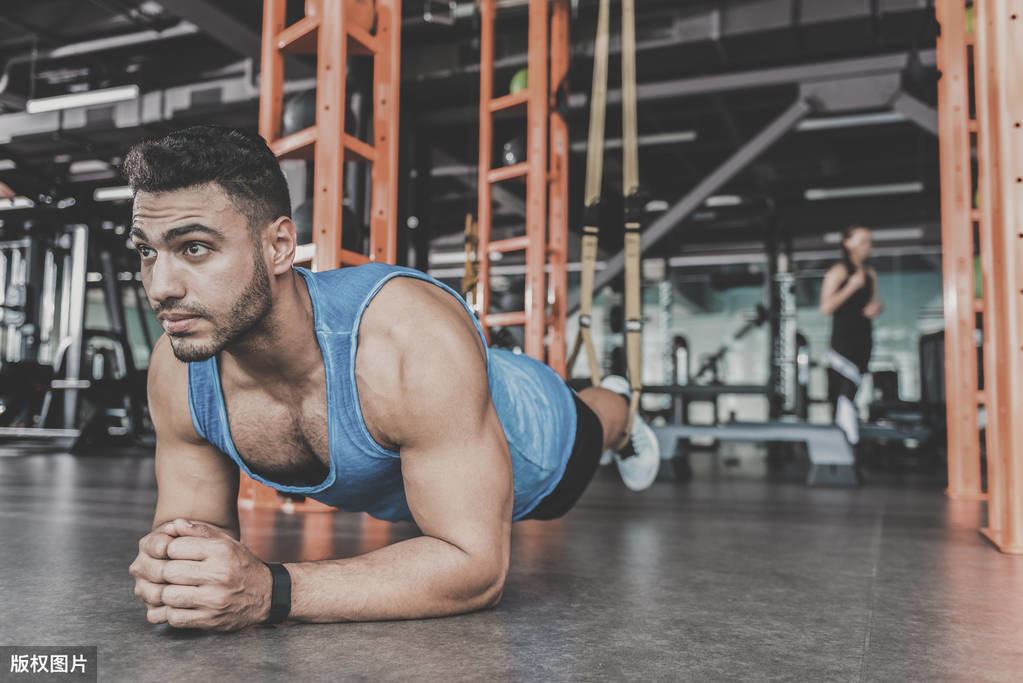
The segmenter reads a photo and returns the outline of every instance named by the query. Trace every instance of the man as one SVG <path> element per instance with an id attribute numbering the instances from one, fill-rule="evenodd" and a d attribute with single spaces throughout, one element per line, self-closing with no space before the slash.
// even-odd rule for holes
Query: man
<path id="1" fill-rule="evenodd" d="M 583 493 L 602 453 L 626 430 L 628 385 L 621 377 L 604 380 L 618 391 L 590 387 L 575 395 L 550 368 L 526 356 L 486 348 L 477 321 L 454 292 L 420 272 L 379 263 L 316 274 L 292 267 L 296 240 L 287 188 L 277 161 L 261 139 L 228 129 L 200 125 L 137 145 L 126 157 L 124 172 L 135 193 L 131 236 L 140 255 L 144 287 L 165 332 L 153 350 L 148 380 L 150 408 L 157 435 L 156 464 L 158 499 L 153 526 L 130 569 L 150 622 L 226 631 L 285 618 L 313 622 L 413 618 L 453 614 L 490 607 L 498 602 L 509 566 L 511 522 L 523 518 L 548 519 L 563 515 Z M 354 558 L 266 566 L 240 543 L 236 500 L 240 468 L 257 481 L 352 511 L 364 511 L 383 520 L 414 520 L 423 535 Z M 622 474 L 634 489 L 650 486 L 659 464 L 656 441 L 647 425 L 636 419 L 627 453 L 617 456 Z"/>

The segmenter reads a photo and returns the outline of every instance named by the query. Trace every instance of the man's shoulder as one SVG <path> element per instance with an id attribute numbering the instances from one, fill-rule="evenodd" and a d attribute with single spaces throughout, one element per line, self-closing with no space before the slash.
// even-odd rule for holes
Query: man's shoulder
<path id="1" fill-rule="evenodd" d="M 430 281 L 411 277 L 395 277 L 387 282 L 369 304 L 360 323 L 359 340 L 359 363 L 364 371 L 376 373 L 381 381 L 403 384 L 422 374 L 433 375 L 439 369 L 455 364 L 464 364 L 477 358 L 484 359 L 486 351 L 472 318 L 458 298 Z"/>
<path id="2" fill-rule="evenodd" d="M 408 350 L 424 350 L 423 344 L 436 343 L 445 344 L 455 342 L 460 338 L 471 342 L 477 333 L 472 318 L 459 298 L 433 281 L 415 277 L 393 277 L 386 282 L 375 296 L 363 315 L 360 334 L 367 333 L 386 335 L 391 343 L 399 346 L 407 346 Z"/>

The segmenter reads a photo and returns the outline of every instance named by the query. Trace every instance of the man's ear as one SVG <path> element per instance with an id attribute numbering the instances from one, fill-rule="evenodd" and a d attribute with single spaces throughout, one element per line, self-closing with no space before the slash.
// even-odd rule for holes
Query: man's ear
<path id="1" fill-rule="evenodd" d="M 296 245 L 296 228 L 291 218 L 282 216 L 275 220 L 268 228 L 269 244 L 272 250 L 271 257 L 271 271 L 273 275 L 281 275 L 291 269 L 294 258 Z"/>

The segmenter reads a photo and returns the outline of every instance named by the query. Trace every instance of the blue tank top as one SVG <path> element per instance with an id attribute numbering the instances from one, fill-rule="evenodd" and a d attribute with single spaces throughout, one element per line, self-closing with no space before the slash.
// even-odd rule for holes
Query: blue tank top
<path id="1" fill-rule="evenodd" d="M 296 267 L 306 282 L 314 314 L 314 327 L 325 365 L 329 454 L 329 473 L 322 483 L 312 486 L 281 485 L 253 473 L 242 460 L 231 437 L 216 355 L 205 361 L 188 364 L 188 398 L 193 424 L 199 435 L 235 461 L 250 478 L 282 492 L 303 495 L 346 511 L 361 512 L 389 521 L 412 521 L 402 481 L 399 453 L 381 447 L 370 434 L 363 419 L 355 379 L 355 366 L 359 326 L 364 310 L 383 285 L 392 278 L 402 276 L 424 280 L 444 289 L 461 302 L 482 337 L 482 330 L 468 306 L 452 289 L 417 270 L 371 262 L 361 266 L 315 273 Z M 486 349 L 489 391 L 508 443 L 514 475 L 513 520 L 524 517 L 553 490 L 562 477 L 575 440 L 576 412 L 571 390 L 550 367 L 530 357 L 499 349 Z"/>

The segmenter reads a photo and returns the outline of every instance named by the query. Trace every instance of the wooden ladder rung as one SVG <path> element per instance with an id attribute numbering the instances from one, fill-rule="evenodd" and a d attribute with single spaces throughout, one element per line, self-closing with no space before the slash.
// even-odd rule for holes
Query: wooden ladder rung
<path id="1" fill-rule="evenodd" d="M 970 209 L 970 220 L 974 222 L 978 222 L 979 223 L 982 219 L 982 215 L 980 209 Z"/>
<path id="2" fill-rule="evenodd" d="M 525 250 L 529 244 L 529 239 L 527 235 L 517 237 L 493 241 L 488 244 L 486 248 L 488 253 L 503 253 L 520 250 Z"/>
<path id="3" fill-rule="evenodd" d="M 501 168 L 491 169 L 487 174 L 487 178 L 488 182 L 493 183 L 523 177 L 528 174 L 529 166 L 528 161 L 517 164 Z"/>
<path id="4" fill-rule="evenodd" d="M 369 257 L 363 254 L 349 250 L 341 249 L 340 252 L 340 262 L 342 266 L 352 266 L 365 264 L 371 261 Z"/>
<path id="5" fill-rule="evenodd" d="M 985 308 L 984 300 L 980 299 L 974 299 L 973 308 L 974 312 L 983 313 Z"/>
<path id="6" fill-rule="evenodd" d="M 488 109 L 491 113 L 502 112 L 511 112 L 520 108 L 524 110 L 529 99 L 529 90 L 527 89 L 514 94 L 506 95 L 490 100 L 488 104 Z"/>
<path id="7" fill-rule="evenodd" d="M 296 245 L 294 261 L 299 263 L 312 262 L 315 256 L 315 244 L 310 243 L 308 244 Z"/>
<path id="8" fill-rule="evenodd" d="M 976 402 L 979 404 L 986 404 L 986 396 L 984 391 L 977 391 L 976 396 Z"/>
<path id="9" fill-rule="evenodd" d="M 270 148 L 279 159 L 300 159 L 309 161 L 313 160 L 318 133 L 317 128 L 313 126 L 274 141 L 270 144 Z"/>
<path id="10" fill-rule="evenodd" d="M 376 159 L 376 151 L 374 147 L 362 141 L 355 137 L 346 133 L 342 135 L 342 142 L 345 152 L 345 157 L 346 161 L 357 161 L 374 163 Z"/>
<path id="11" fill-rule="evenodd" d="M 379 41 L 364 29 L 350 21 L 347 31 L 349 39 L 348 50 L 350 54 L 357 54 L 366 55 L 378 53 L 379 48 Z"/>
<path id="12" fill-rule="evenodd" d="M 319 18 L 315 16 L 307 16 L 286 28 L 277 35 L 277 47 L 283 54 L 316 54 L 318 45 Z"/>
<path id="13" fill-rule="evenodd" d="M 483 325 L 489 327 L 523 325 L 526 323 L 526 314 L 524 310 L 515 312 L 490 314 L 485 315 L 483 319 Z"/>

